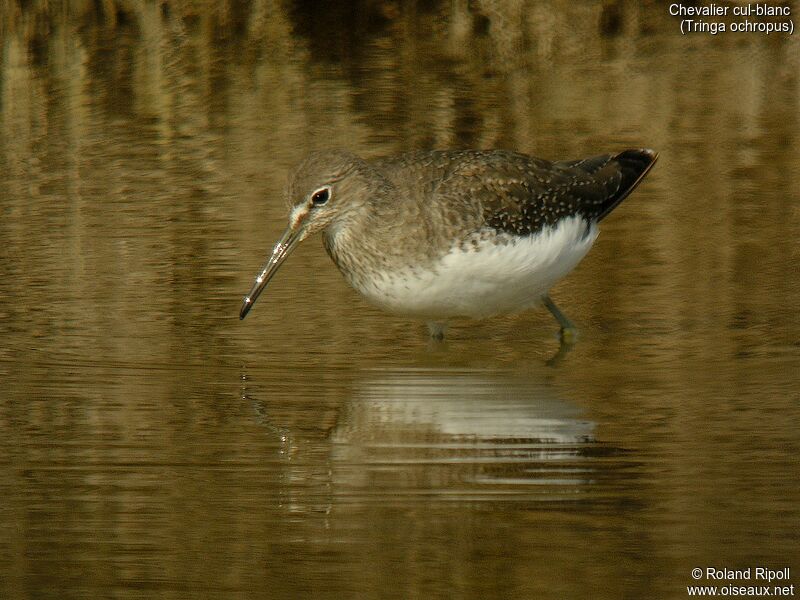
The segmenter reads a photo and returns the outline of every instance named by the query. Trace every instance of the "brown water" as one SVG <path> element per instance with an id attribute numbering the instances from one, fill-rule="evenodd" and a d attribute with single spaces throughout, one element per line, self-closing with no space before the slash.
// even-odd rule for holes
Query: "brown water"
<path id="1" fill-rule="evenodd" d="M 792 568 L 790 584 L 800 585 L 800 374 L 799 180 L 800 51 L 796 36 L 740 34 L 682 36 L 666 4 L 623 2 L 366 2 L 332 8 L 281 2 L 9 1 L 0 12 L 0 598 L 685 598 L 692 568 Z M 334 145 L 369 156 L 430 147 L 508 147 L 552 158 L 571 158 L 633 146 L 656 147 L 662 158 L 643 186 L 608 219 L 591 255 L 552 294 L 582 331 L 578 344 L 557 362 L 556 323 L 543 311 L 479 322 L 454 322 L 445 345 L 430 345 L 421 324 L 380 313 L 348 288 L 315 239 L 289 259 L 247 320 L 238 321 L 239 302 L 286 220 L 282 191 L 287 169 L 309 149 Z"/>

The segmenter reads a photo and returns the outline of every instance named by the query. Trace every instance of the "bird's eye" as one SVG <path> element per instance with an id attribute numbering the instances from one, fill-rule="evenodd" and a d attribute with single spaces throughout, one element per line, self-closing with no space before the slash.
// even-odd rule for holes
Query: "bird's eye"
<path id="1" fill-rule="evenodd" d="M 315 206 L 320 206 L 325 204 L 329 200 L 330 196 L 330 188 L 325 187 L 314 192 L 311 198 L 312 204 Z"/>

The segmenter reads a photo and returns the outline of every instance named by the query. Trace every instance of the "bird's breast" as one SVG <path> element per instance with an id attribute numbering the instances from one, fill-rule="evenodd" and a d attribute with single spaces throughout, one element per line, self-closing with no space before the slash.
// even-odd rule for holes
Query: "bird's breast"
<path id="1" fill-rule="evenodd" d="M 347 241 L 343 239 L 332 245 L 326 240 L 328 251 L 350 284 L 373 303 L 390 312 L 424 318 L 443 318 L 461 316 L 480 318 L 497 314 L 517 312 L 538 304 L 553 284 L 570 272 L 588 252 L 598 234 L 596 225 L 578 217 L 569 217 L 532 235 L 516 236 L 483 230 L 457 241 L 444 253 L 437 257 L 420 260 L 411 257 L 422 255 L 417 248 L 408 248 L 409 260 L 395 254 L 391 260 L 380 256 L 352 256 L 365 252 L 347 252 Z M 371 252 L 380 255 L 380 248 L 372 248 Z"/>

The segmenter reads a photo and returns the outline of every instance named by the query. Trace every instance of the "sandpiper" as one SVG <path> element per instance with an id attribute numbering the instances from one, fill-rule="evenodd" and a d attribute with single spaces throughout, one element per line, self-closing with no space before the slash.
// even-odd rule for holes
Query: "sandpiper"
<path id="1" fill-rule="evenodd" d="M 375 304 L 392 313 L 425 319 L 432 337 L 442 339 L 448 318 L 457 317 L 483 318 L 518 311 L 543 304 L 560 323 L 562 340 L 573 338 L 577 330 L 549 297 L 550 288 L 579 264 L 598 236 L 598 224 L 632 191 L 652 167 L 658 155 L 649 149 L 633 149 L 576 160 L 553 162 L 506 150 L 424 151 L 366 160 L 343 150 L 316 151 L 303 160 L 290 177 L 286 193 L 291 206 L 287 228 L 260 271 L 240 310 L 242 320 L 280 266 L 300 241 L 321 230 L 327 252 L 351 286 Z"/>

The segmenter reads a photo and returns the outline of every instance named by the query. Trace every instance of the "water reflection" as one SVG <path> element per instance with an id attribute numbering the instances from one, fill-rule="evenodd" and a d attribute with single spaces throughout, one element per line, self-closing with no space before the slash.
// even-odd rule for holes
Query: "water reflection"
<path id="1" fill-rule="evenodd" d="M 594 439 L 595 424 L 585 419 L 575 405 L 561 398 L 551 385 L 517 375 L 472 371 L 404 370 L 364 372 L 349 385 L 342 402 L 329 403 L 315 394 L 313 384 L 299 387 L 289 409 L 286 399 L 249 379 L 244 387 L 244 399 L 252 403 L 269 435 L 280 438 L 287 485 L 283 492 L 291 497 L 292 510 L 310 509 L 308 497 L 318 500 L 321 491 L 327 499 L 325 509 L 340 503 L 402 503 L 426 498 L 432 501 L 551 501 L 586 500 L 592 486 L 602 481 L 604 468 L 597 458 L 624 454 Z M 307 497 L 309 486 L 317 491 Z M 296 489 L 290 484 L 302 482 Z"/>

